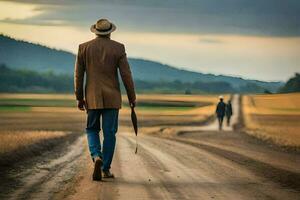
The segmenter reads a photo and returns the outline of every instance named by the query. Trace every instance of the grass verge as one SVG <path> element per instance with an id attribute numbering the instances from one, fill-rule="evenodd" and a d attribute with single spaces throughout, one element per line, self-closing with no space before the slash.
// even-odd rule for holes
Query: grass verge
<path id="1" fill-rule="evenodd" d="M 294 148 L 298 149 L 300 146 L 300 114 L 299 110 L 300 106 L 300 93 L 294 93 L 290 94 L 264 95 L 243 96 L 243 108 L 245 129 L 247 133 L 260 139 L 267 141 L 272 142 L 280 146 L 290 148 Z"/>
<path id="2" fill-rule="evenodd" d="M 75 140 L 80 134 L 76 134 L 68 132 L 62 132 L 56 131 L 52 132 L 48 131 L 37 131 L 23 132 L 17 131 L 19 132 L 8 132 L 0 133 L 0 164 L 1 168 L 11 168 L 11 166 L 28 158 L 34 157 L 40 155 L 45 151 L 51 150 L 55 147 L 63 143 L 67 145 Z"/>

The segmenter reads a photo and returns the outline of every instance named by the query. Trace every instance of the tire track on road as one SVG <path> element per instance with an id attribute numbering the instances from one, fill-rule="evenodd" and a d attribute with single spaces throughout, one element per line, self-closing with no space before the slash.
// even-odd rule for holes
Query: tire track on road
<path id="1" fill-rule="evenodd" d="M 296 172 L 289 171 L 284 169 L 277 168 L 269 164 L 238 153 L 214 146 L 205 144 L 198 142 L 193 142 L 188 140 L 176 138 L 169 138 L 167 139 L 180 142 L 200 148 L 234 162 L 250 170 L 255 174 L 259 176 L 267 178 L 274 182 L 278 183 L 284 187 L 293 189 L 300 192 L 300 174 Z"/>
<path id="2" fill-rule="evenodd" d="M 84 141 L 85 137 L 81 136 L 72 144 L 68 148 L 66 152 L 63 156 L 57 158 L 49 161 L 48 162 L 42 161 L 32 168 L 28 169 L 23 173 L 18 174 L 15 178 L 20 180 L 23 185 L 12 194 L 11 199 L 51 199 L 55 193 L 59 191 L 62 188 L 59 186 L 63 186 L 76 174 L 79 158 L 84 150 Z"/>
<path id="3" fill-rule="evenodd" d="M 269 168 L 265 169 L 258 169 L 261 173 L 255 173 L 255 165 L 251 170 L 245 163 L 241 165 L 229 157 L 224 157 L 206 148 L 201 148 L 192 144 L 176 140 L 172 140 L 148 136 L 143 136 L 143 140 L 139 144 L 161 161 L 167 167 L 169 171 L 173 171 L 177 172 L 186 179 L 181 182 L 173 182 L 182 194 L 191 194 L 195 200 L 195 198 L 213 198 L 218 197 L 218 199 L 297 199 L 299 196 L 299 191 L 287 185 L 284 186 L 277 182 L 266 177 L 261 174 L 262 173 L 268 173 Z M 164 156 L 157 156 L 163 154 L 167 154 L 168 157 L 173 157 L 174 162 L 182 164 L 172 166 L 173 162 L 169 162 L 169 159 L 164 159 Z M 180 165 L 184 165 L 186 169 L 182 171 Z M 141 156 L 144 156 L 144 151 L 140 151 Z M 233 159 L 239 159 L 243 162 L 245 161 L 239 157 Z M 190 199 L 183 195 L 184 199 Z M 281 175 L 279 177 L 283 177 L 286 175 Z M 167 178 L 165 180 L 173 181 Z M 204 187 L 206 191 L 202 191 Z M 132 138 L 132 144 L 134 141 Z M 278 174 L 272 174 L 276 176 Z"/>

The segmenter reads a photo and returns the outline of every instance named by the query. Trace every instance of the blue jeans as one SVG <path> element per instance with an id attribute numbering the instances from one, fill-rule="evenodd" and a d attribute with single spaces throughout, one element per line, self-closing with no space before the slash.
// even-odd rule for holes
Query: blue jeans
<path id="1" fill-rule="evenodd" d="M 103 159 L 103 163 L 102 170 L 107 172 L 110 168 L 114 153 L 116 140 L 115 134 L 117 133 L 118 125 L 118 119 L 119 109 L 89 109 L 87 112 L 87 126 L 86 130 L 87 134 L 89 149 L 92 159 L 98 156 Z M 101 145 L 100 140 L 99 133 L 101 129 L 100 126 L 100 117 L 102 117 L 103 141 L 103 148 L 101 152 Z"/>

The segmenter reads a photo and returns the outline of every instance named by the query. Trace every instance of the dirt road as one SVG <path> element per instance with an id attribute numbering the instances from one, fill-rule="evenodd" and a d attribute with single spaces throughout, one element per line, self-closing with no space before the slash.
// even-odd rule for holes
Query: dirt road
<path id="1" fill-rule="evenodd" d="M 114 173 L 118 176 L 116 179 L 98 183 L 90 180 L 92 165 L 88 166 L 81 175 L 81 179 L 75 189 L 76 193 L 70 196 L 70 199 L 213 199 L 299 199 L 299 156 L 277 152 L 261 146 L 260 144 L 251 144 L 250 141 L 243 141 L 233 147 L 233 142 L 237 142 L 241 139 L 238 134 L 228 133 L 232 136 L 216 135 L 217 133 L 201 133 L 202 137 L 194 134 L 179 139 L 171 140 L 144 136 L 140 138 L 140 152 L 135 156 L 133 152 L 134 146 L 134 139 L 130 136 L 124 133 L 119 138 L 117 153 L 113 168 Z M 205 138 L 205 142 L 202 142 L 203 138 Z M 224 142 L 225 136 L 227 140 Z"/>
<path id="2" fill-rule="evenodd" d="M 216 131 L 218 123 L 214 122 L 206 127 L 180 127 L 181 136 L 166 138 L 146 136 L 139 136 L 139 153 L 135 156 L 134 151 L 135 140 L 131 133 L 119 132 L 117 151 L 112 171 L 118 176 L 115 180 L 106 180 L 100 183 L 92 182 L 90 178 L 93 165 L 89 164 L 81 174 L 81 178 L 75 189 L 75 193 L 68 197 L 72 199 L 300 199 L 300 159 L 299 154 L 287 153 L 275 148 L 271 148 L 260 142 L 241 133 L 235 132 L 230 128 L 225 128 L 226 131 L 220 132 Z M 238 114 L 238 98 L 236 95 L 233 100 L 234 109 Z M 237 122 L 238 116 L 233 117 L 233 123 Z"/>
<path id="3" fill-rule="evenodd" d="M 286 152 L 276 147 L 271 147 L 242 133 L 236 132 L 229 128 L 222 132 L 215 131 L 217 128 L 215 124 L 204 127 L 185 127 L 180 129 L 181 135 L 166 137 L 143 135 L 139 136 L 139 153 L 134 155 L 135 139 L 132 133 L 121 128 L 118 134 L 118 142 L 112 170 L 116 176 L 115 180 L 108 179 L 101 182 L 92 182 L 91 177 L 93 166 L 88 154 L 85 136 L 80 137 L 77 142 L 68 148 L 63 156 L 43 162 L 33 169 L 29 169 L 18 177 L 25 183 L 14 192 L 11 199 L 89 199 L 102 199 L 106 200 L 115 199 L 181 199 L 294 199 L 300 199 L 300 154 L 295 152 Z M 235 96 L 233 104 L 235 109 L 237 105 Z"/>

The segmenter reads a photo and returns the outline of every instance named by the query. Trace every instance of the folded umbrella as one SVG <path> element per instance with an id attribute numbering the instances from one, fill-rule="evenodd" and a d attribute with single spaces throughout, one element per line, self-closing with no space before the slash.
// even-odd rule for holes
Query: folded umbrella
<path id="1" fill-rule="evenodd" d="M 132 122 L 136 137 L 136 144 L 135 155 L 137 152 L 138 146 L 137 141 L 138 127 L 137 123 L 138 123 L 136 114 L 134 108 L 135 107 L 131 107 L 131 118 Z"/>

